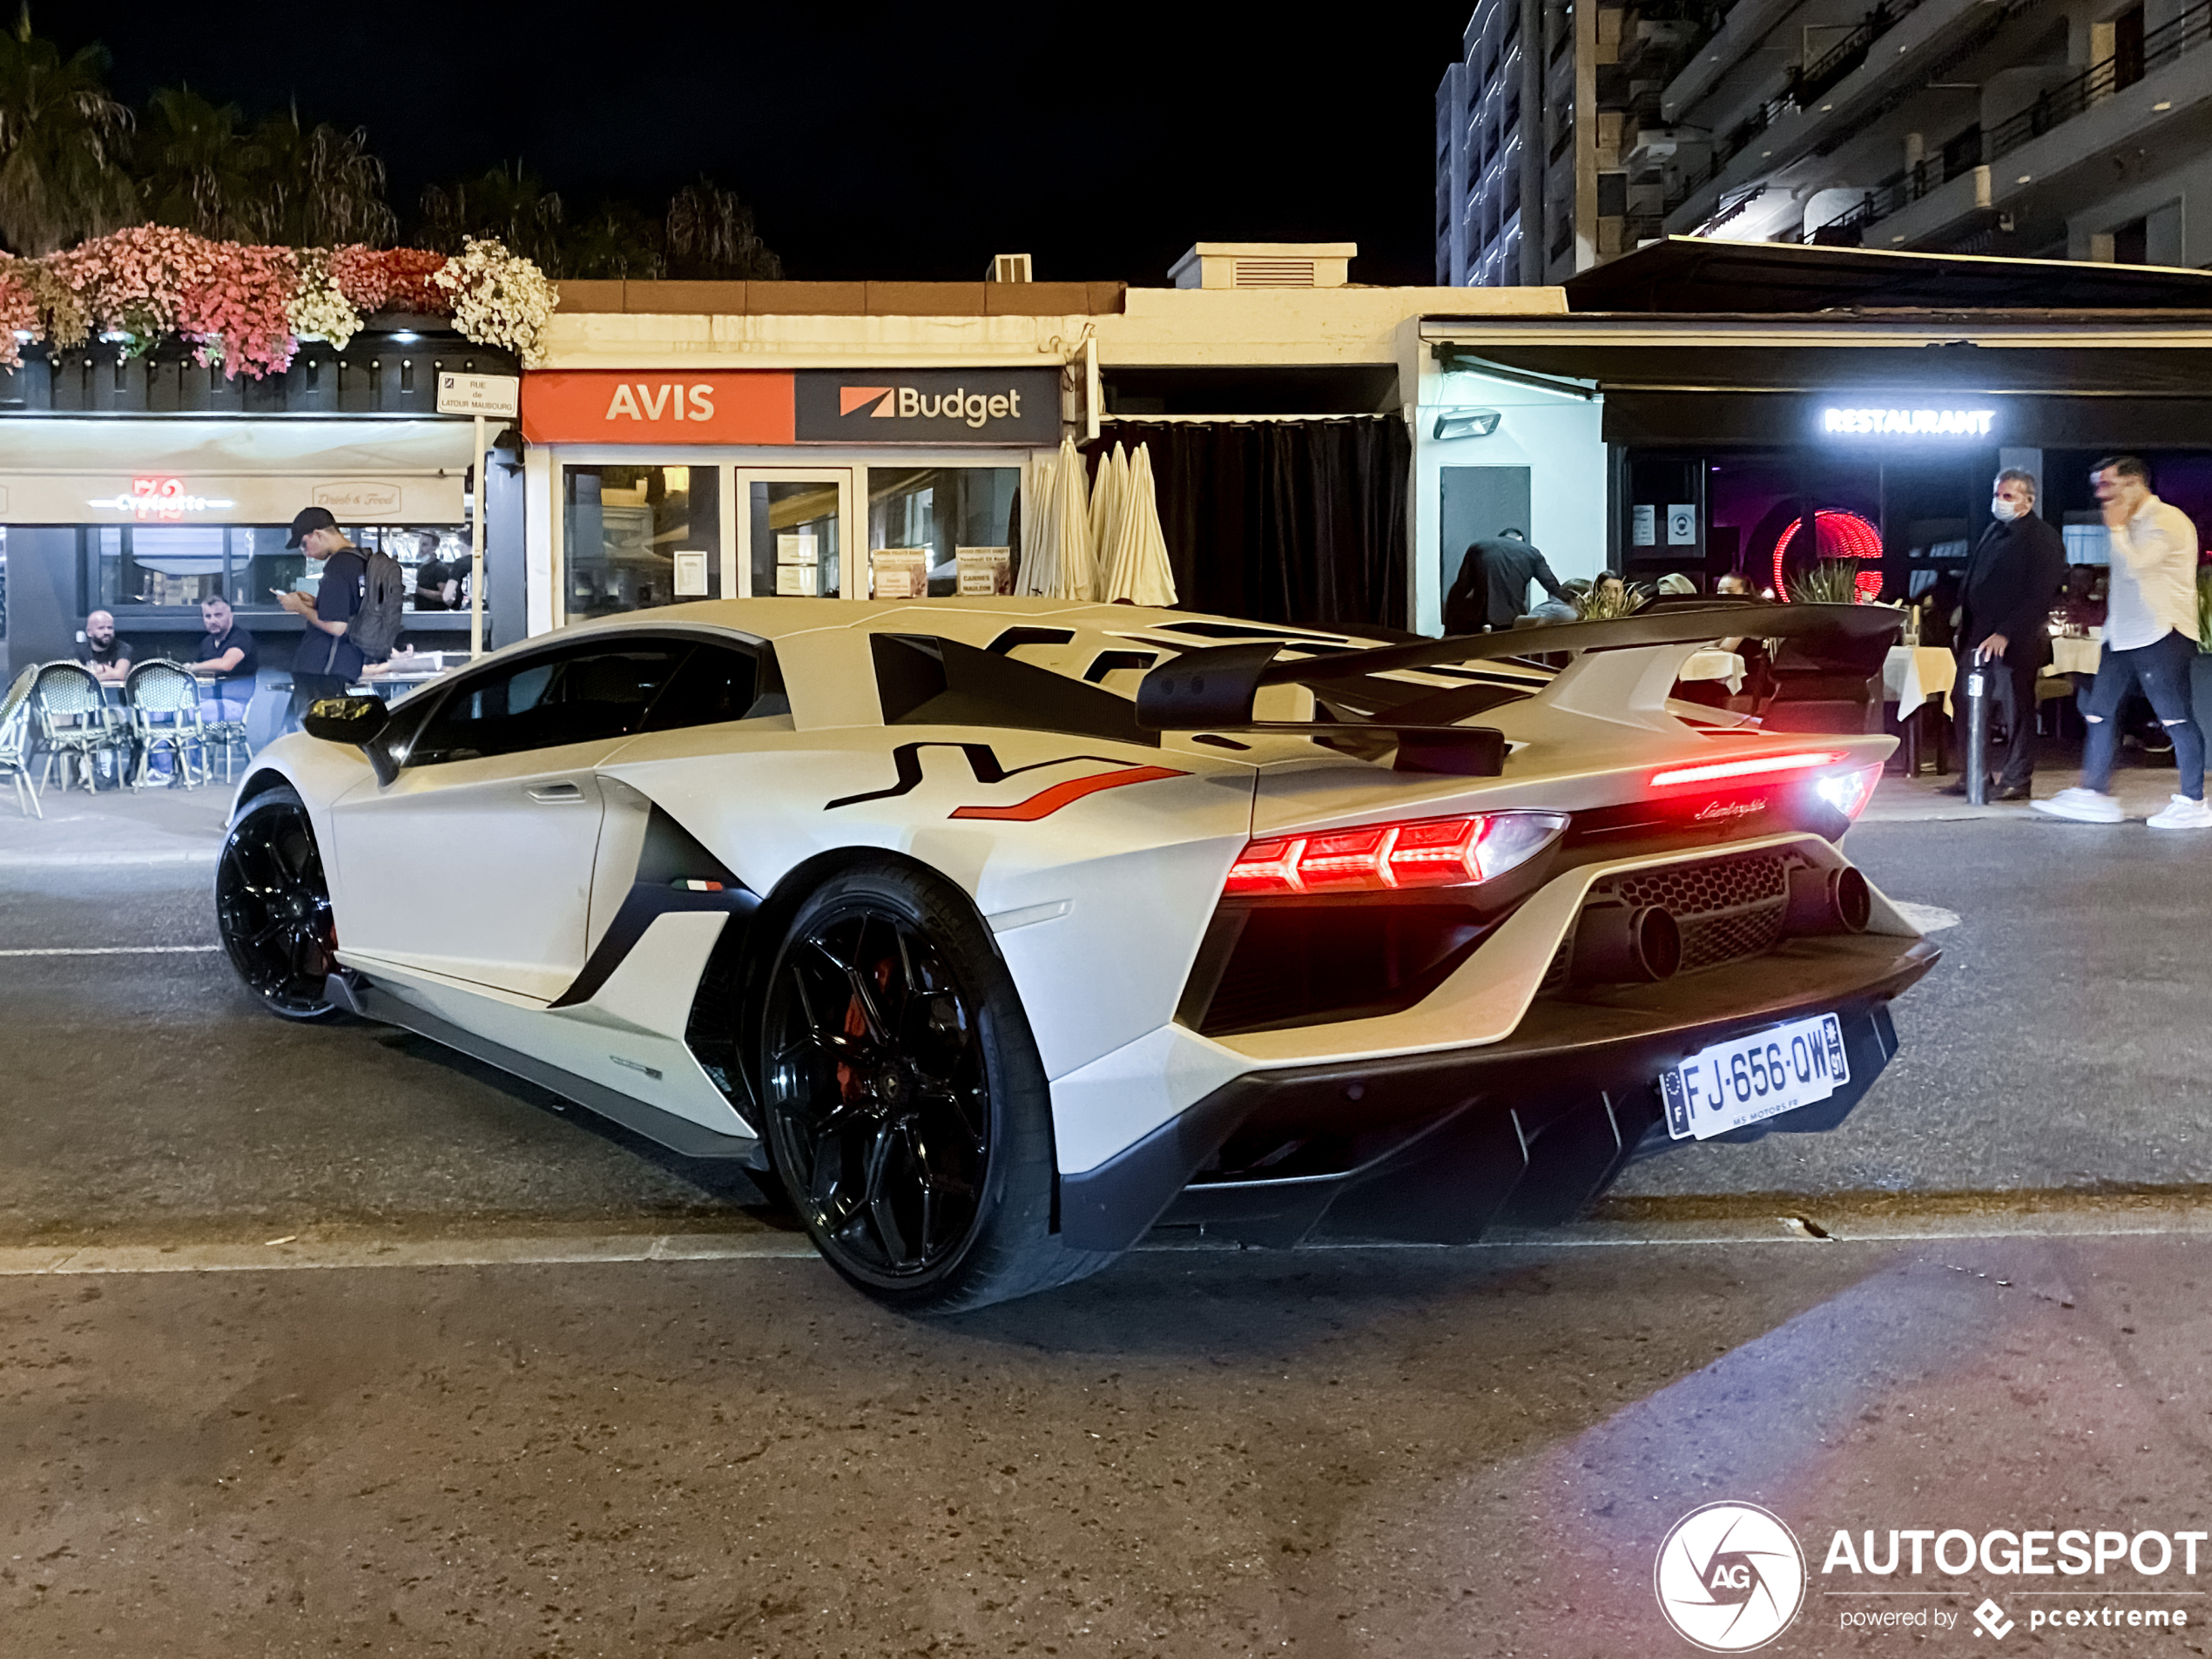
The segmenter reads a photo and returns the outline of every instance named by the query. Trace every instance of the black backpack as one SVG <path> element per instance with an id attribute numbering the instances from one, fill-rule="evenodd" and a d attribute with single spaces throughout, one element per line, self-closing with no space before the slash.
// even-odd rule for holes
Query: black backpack
<path id="1" fill-rule="evenodd" d="M 364 553 L 365 564 L 361 605 L 348 624 L 347 635 L 368 663 L 388 660 L 402 627 L 402 610 L 408 587 L 402 567 L 394 556 L 380 550 Z"/>

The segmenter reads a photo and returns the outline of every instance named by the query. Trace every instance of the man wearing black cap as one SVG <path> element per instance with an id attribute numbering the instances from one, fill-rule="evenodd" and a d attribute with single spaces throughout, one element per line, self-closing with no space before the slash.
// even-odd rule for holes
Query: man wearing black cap
<path id="1" fill-rule="evenodd" d="M 347 636 L 349 624 L 361 609 L 367 561 L 352 547 L 329 510 L 314 506 L 301 510 L 293 521 L 287 547 L 301 549 L 308 559 L 325 565 L 316 595 L 274 590 L 279 604 L 304 621 L 303 637 L 293 663 L 293 690 L 286 729 L 297 729 L 313 701 L 341 696 L 360 678 L 365 664 L 361 652 Z"/>

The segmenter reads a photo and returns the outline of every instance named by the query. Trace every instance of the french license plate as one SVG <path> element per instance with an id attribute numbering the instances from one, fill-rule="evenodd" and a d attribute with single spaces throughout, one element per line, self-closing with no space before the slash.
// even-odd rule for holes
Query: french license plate
<path id="1" fill-rule="evenodd" d="M 1707 1138 L 1825 1099 L 1850 1079 L 1838 1017 L 1831 1014 L 1797 1021 L 1704 1049 L 1661 1076 L 1660 1082 L 1670 1136 Z"/>

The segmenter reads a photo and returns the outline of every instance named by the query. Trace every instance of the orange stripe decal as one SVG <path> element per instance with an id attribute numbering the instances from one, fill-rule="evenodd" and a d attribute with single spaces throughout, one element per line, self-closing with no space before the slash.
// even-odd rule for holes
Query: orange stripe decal
<path id="1" fill-rule="evenodd" d="M 1184 772 L 1157 766 L 1139 766 L 1089 776 L 1054 785 L 1020 803 L 1006 806 L 973 806 L 958 807 L 949 816 L 954 819 L 1021 822 L 1038 821 L 1084 797 L 1108 789 L 1185 775 Z"/>

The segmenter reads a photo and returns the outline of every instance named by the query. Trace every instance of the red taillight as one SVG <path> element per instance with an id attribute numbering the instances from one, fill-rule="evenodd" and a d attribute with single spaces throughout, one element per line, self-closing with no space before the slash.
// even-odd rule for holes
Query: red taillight
<path id="1" fill-rule="evenodd" d="M 1823 799 L 1854 821 L 1860 815 L 1871 800 L 1883 772 L 1879 764 L 1820 779 L 1815 785 L 1816 791 Z"/>
<path id="2" fill-rule="evenodd" d="M 1741 778 L 1764 776 L 1812 769 L 1847 759 L 1845 752 L 1829 751 L 1751 757 L 1670 768 L 1654 773 L 1649 780 L 1652 787 L 1706 783 Z"/>
<path id="3" fill-rule="evenodd" d="M 1392 823 L 1251 841 L 1236 860 L 1224 885 L 1230 896 L 1373 891 L 1474 884 L 1492 879 L 1532 857 L 1553 840 L 1567 820 L 1559 813 L 1510 813 Z"/>

